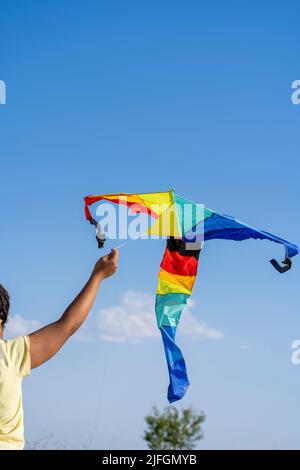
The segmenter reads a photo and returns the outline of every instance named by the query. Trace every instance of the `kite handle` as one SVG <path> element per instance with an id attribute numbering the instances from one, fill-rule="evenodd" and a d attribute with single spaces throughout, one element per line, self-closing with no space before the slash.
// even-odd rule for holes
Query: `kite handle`
<path id="1" fill-rule="evenodd" d="M 90 224 L 95 226 L 96 228 L 96 239 L 98 243 L 98 249 L 103 248 L 104 244 L 106 240 L 106 237 L 104 233 L 102 233 L 101 228 L 101 224 L 96 221 L 92 216 L 90 219 Z"/>
<path id="2" fill-rule="evenodd" d="M 282 263 L 285 266 L 281 266 L 275 259 L 271 259 L 270 262 L 275 269 L 280 273 L 284 273 L 289 270 L 291 269 L 292 264 L 292 260 L 288 257 L 286 257 Z"/>

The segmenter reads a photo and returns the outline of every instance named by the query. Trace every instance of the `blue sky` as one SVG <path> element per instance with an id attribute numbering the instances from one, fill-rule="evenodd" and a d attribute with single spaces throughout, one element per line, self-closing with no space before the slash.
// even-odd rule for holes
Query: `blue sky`
<path id="1" fill-rule="evenodd" d="M 0 106 L 1 210 L 1 281 L 12 295 L 12 332 L 52 321 L 60 315 L 87 278 L 98 254 L 91 228 L 83 217 L 83 196 L 91 193 L 161 191 L 174 187 L 179 194 L 299 244 L 300 238 L 299 203 L 299 137 L 300 107 L 291 103 L 291 82 L 300 78 L 296 47 L 299 41 L 299 5 L 296 1 L 210 2 L 32 1 L 1 2 L 0 51 L 0 79 L 7 83 L 7 105 Z M 294 269 L 281 277 L 267 260 L 283 257 L 282 247 L 259 241 L 236 242 L 208 241 L 200 260 L 198 279 L 192 297 L 194 304 L 186 314 L 178 338 L 186 359 L 192 386 L 178 407 L 191 406 L 207 414 L 201 449 L 262 448 L 299 448 L 299 394 L 300 368 L 290 362 L 292 340 L 299 338 L 299 260 L 295 258 Z M 26 437 L 31 443 L 53 434 L 52 444 L 70 448 L 143 448 L 144 417 L 153 405 L 166 406 L 167 375 L 162 344 L 148 325 L 159 265 L 164 248 L 164 241 L 136 241 L 121 249 L 118 275 L 104 283 L 87 326 L 80 337 L 71 341 L 57 357 L 36 371 L 24 383 Z M 135 339 L 121 328 L 119 341 L 110 337 L 109 317 L 123 315 L 135 325 L 140 311 L 146 323 Z"/>

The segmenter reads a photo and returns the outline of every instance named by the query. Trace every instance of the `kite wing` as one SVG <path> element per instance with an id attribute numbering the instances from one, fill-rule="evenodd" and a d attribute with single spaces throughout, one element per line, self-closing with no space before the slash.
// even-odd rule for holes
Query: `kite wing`
<path id="1" fill-rule="evenodd" d="M 193 237 L 193 233 L 197 238 L 197 233 L 202 232 L 204 240 L 221 239 L 240 241 L 252 238 L 253 239 L 268 240 L 283 245 L 285 249 L 285 257 L 283 261 L 284 266 L 282 266 L 274 259 L 270 260 L 271 264 L 280 272 L 282 273 L 290 269 L 292 264 L 291 258 L 299 253 L 299 247 L 296 245 L 284 239 L 265 231 L 259 230 L 239 221 L 231 216 L 221 215 L 206 208 L 204 216 L 204 221 L 194 225 L 192 229 L 184 235 L 183 239 L 187 240 Z"/>
<path id="2" fill-rule="evenodd" d="M 85 197 L 85 212 L 86 218 L 89 222 L 97 227 L 98 224 L 92 216 L 90 210 L 90 206 L 96 202 L 103 201 L 107 201 L 121 205 L 127 205 L 133 213 L 145 213 L 151 216 L 154 220 L 149 228 L 148 233 L 151 236 L 155 235 L 160 236 L 172 236 L 181 238 L 182 234 L 177 215 L 176 206 L 174 203 L 174 194 L 173 190 L 165 192 L 143 193 L 136 194 L 126 193 L 121 193 L 102 195 L 92 195 Z"/>

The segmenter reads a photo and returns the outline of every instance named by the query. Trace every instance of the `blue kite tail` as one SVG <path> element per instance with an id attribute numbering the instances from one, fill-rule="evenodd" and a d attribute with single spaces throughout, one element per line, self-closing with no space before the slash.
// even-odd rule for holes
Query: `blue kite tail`
<path id="1" fill-rule="evenodd" d="M 187 374 L 185 362 L 181 351 L 175 342 L 176 327 L 161 326 L 160 329 L 162 336 L 167 362 L 169 374 L 170 382 L 168 389 L 168 401 L 171 403 L 181 399 L 185 394 L 189 386 L 189 382 Z"/>

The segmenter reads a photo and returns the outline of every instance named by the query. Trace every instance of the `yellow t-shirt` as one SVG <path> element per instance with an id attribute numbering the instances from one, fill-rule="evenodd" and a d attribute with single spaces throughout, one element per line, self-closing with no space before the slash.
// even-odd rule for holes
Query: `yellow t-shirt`
<path id="1" fill-rule="evenodd" d="M 23 377 L 29 375 L 31 370 L 30 353 L 30 345 L 28 336 L 20 336 L 11 340 L 0 340 L 0 450 L 19 450 L 23 449 L 25 443 L 24 438 L 23 415 L 22 392 L 21 384 Z"/>

